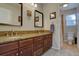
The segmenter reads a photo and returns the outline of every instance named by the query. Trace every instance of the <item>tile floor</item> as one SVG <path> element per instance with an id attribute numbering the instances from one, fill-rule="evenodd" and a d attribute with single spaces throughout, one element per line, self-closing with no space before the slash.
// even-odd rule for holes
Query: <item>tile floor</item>
<path id="1" fill-rule="evenodd" d="M 60 50 L 52 49 L 54 48 L 49 49 L 46 53 L 43 54 L 43 56 L 79 56 L 79 49 L 75 46 L 77 45 L 72 45 L 64 44 L 62 48 Z"/>

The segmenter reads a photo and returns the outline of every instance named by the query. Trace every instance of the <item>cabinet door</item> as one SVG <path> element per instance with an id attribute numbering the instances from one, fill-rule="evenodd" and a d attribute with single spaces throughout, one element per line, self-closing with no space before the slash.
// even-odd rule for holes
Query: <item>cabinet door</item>
<path id="1" fill-rule="evenodd" d="M 13 42 L 2 44 L 0 44 L 0 55 L 13 50 L 18 49 L 18 42 L 16 41 L 17 42 Z"/>
<path id="2" fill-rule="evenodd" d="M 44 40 L 44 51 L 45 53 L 48 49 L 48 40 L 45 35 Z"/>
<path id="3" fill-rule="evenodd" d="M 37 37 L 35 37 L 34 40 L 34 46 L 33 47 L 34 55 L 39 55 L 43 54 L 43 37 L 41 36 Z"/>
<path id="4" fill-rule="evenodd" d="M 2 56 L 18 56 L 19 54 L 18 53 L 18 49 L 16 49 L 11 51 L 10 51 L 3 54 L 0 55 Z"/>
<path id="5" fill-rule="evenodd" d="M 33 39 L 31 37 L 30 39 L 26 39 L 21 41 L 19 41 L 19 46 L 20 48 L 19 47 L 20 55 L 27 56 L 32 56 L 33 52 Z"/>
<path id="6" fill-rule="evenodd" d="M 52 35 L 50 35 L 52 34 L 48 35 L 48 48 L 51 48 L 52 44 Z"/>
<path id="7" fill-rule="evenodd" d="M 33 51 L 31 50 L 33 50 L 33 46 L 31 45 L 32 46 L 25 47 L 21 47 L 20 50 L 20 55 L 23 56 L 32 56 L 33 55 Z"/>

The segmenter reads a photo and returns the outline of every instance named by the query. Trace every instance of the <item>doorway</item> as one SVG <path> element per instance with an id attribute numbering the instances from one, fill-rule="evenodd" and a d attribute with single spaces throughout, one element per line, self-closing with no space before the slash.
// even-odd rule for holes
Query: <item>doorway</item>
<path id="1" fill-rule="evenodd" d="M 71 9 L 73 10 L 68 10 L 64 11 L 61 15 L 61 19 L 62 29 L 62 36 L 63 40 L 62 43 L 63 41 L 63 46 L 68 47 L 68 46 L 73 47 L 77 47 L 77 24 L 76 13 L 76 9 Z"/>

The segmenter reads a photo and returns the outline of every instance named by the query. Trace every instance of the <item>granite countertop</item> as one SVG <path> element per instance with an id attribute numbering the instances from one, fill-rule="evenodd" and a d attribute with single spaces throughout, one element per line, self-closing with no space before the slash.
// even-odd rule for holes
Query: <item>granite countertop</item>
<path id="1" fill-rule="evenodd" d="M 6 37 L 7 36 L 3 37 L 0 37 L 0 44 L 9 42 L 14 41 L 21 40 L 34 37 L 42 35 L 50 34 L 50 32 L 44 32 L 42 33 L 34 33 L 30 34 L 18 35 L 20 36 L 16 35 L 18 36 Z"/>

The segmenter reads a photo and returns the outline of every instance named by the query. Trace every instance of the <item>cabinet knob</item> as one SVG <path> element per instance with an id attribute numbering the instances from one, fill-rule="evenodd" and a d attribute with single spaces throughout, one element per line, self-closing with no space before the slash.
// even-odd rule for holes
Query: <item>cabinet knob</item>
<path id="1" fill-rule="evenodd" d="M 16 56 L 18 56 L 18 53 L 16 53 Z"/>

